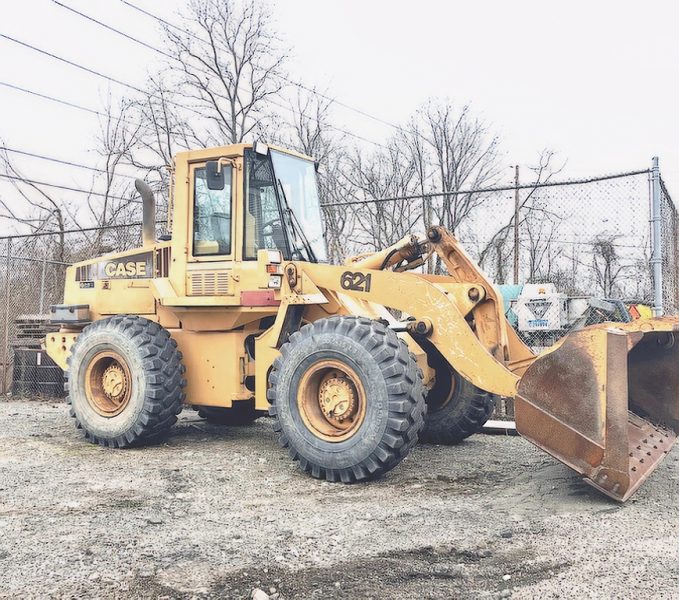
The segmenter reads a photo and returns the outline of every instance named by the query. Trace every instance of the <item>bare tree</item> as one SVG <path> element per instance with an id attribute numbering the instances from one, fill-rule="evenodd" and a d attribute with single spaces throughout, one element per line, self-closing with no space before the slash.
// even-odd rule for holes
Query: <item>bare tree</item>
<path id="1" fill-rule="evenodd" d="M 115 109 L 109 98 L 105 115 L 100 122 L 96 151 L 99 158 L 88 187 L 83 187 L 81 193 L 75 191 L 54 193 L 49 186 L 33 183 L 34 178 L 28 175 L 17 166 L 6 151 L 0 152 L 0 166 L 3 172 L 13 177 L 11 181 L 14 190 L 23 203 L 9 201 L 0 196 L 0 217 L 22 226 L 32 233 L 54 232 L 54 236 L 50 236 L 42 240 L 43 247 L 50 241 L 49 259 L 61 262 L 98 254 L 102 251 L 102 240 L 106 234 L 103 230 L 83 233 L 80 245 L 66 242 L 65 230 L 128 224 L 137 219 L 138 204 L 133 203 L 135 194 L 131 179 L 121 176 L 130 148 L 135 144 L 140 126 L 131 124 L 127 116 L 127 107 L 126 103 Z"/>
<path id="2" fill-rule="evenodd" d="M 421 131 L 421 126 L 417 119 L 413 118 L 407 128 L 401 130 L 399 138 L 408 151 L 412 159 L 413 164 L 417 174 L 418 184 L 418 190 L 422 195 L 422 211 L 425 228 L 428 228 L 432 223 L 432 205 L 430 197 L 426 196 L 429 173 L 431 169 L 429 162 L 430 158 L 428 151 L 428 143 Z"/>
<path id="3" fill-rule="evenodd" d="M 646 236 L 640 246 L 641 254 L 634 260 L 629 269 L 628 276 L 633 283 L 633 289 L 630 291 L 632 298 L 639 302 L 646 303 L 651 303 L 653 296 L 653 265 L 651 262 L 651 246 Z M 679 254 L 671 255 L 671 260 L 679 260 Z"/>
<path id="4" fill-rule="evenodd" d="M 129 118 L 130 104 L 124 100 L 117 108 L 109 96 L 105 117 L 101 119 L 99 132 L 96 140 L 97 144 L 96 151 L 100 159 L 100 172 L 93 176 L 90 189 L 97 190 L 97 196 L 91 195 L 87 197 L 88 219 L 81 210 L 69 209 L 72 222 L 79 227 L 84 223 L 100 227 L 129 223 L 135 220 L 134 216 L 138 211 L 138 206 L 132 202 L 136 194 L 130 178 L 122 177 L 122 170 L 126 165 L 132 148 L 136 146 L 140 132 L 143 126 Z M 88 251 L 97 256 L 103 249 L 101 244 L 107 231 L 101 229 L 88 235 L 91 247 Z"/>
<path id="5" fill-rule="evenodd" d="M 319 94 L 313 89 L 308 93 L 299 88 L 294 100 L 291 104 L 291 132 L 286 141 L 290 146 L 315 159 L 318 167 L 318 181 L 323 213 L 325 237 L 330 261 L 338 264 L 345 259 L 350 251 L 348 240 L 353 234 L 356 222 L 354 206 L 341 206 L 351 194 L 351 190 L 343 173 L 347 166 L 344 138 L 332 134 L 331 115 L 332 101 L 326 93 Z"/>
<path id="6" fill-rule="evenodd" d="M 126 149 L 126 162 L 138 172 L 138 176 L 147 180 L 156 194 L 157 202 L 157 217 L 159 221 L 171 217 L 170 199 L 171 181 L 174 177 L 174 156 L 178 152 L 208 145 L 205 139 L 196 130 L 187 114 L 178 108 L 178 96 L 165 76 L 151 77 L 149 79 L 148 91 L 145 97 L 130 99 L 128 105 L 128 111 L 131 121 L 142 124 L 136 132 L 135 143 Z"/>
<path id="7" fill-rule="evenodd" d="M 413 230 L 414 225 L 422 218 L 421 204 L 408 199 L 383 202 L 373 200 L 413 195 L 418 183 L 416 167 L 411 157 L 396 140 L 392 140 L 386 149 L 380 149 L 366 157 L 357 152 L 349 161 L 348 182 L 353 186 L 352 199 L 367 201 L 363 204 L 356 205 L 357 217 L 360 224 L 361 237 L 358 241 L 372 250 L 378 250 L 389 245 Z"/>
<path id="8" fill-rule="evenodd" d="M 421 131 L 421 127 L 417 118 L 413 117 L 408 126 L 404 129 L 400 130 L 399 138 L 408 151 L 412 159 L 417 174 L 418 184 L 418 190 L 422 197 L 422 208 L 421 206 L 424 227 L 426 231 L 433 224 L 432 198 L 426 194 L 430 170 L 428 147 L 428 143 Z M 434 269 L 434 258 L 432 254 L 428 259 L 425 268 L 428 273 L 433 273 Z"/>
<path id="9" fill-rule="evenodd" d="M 498 138 L 490 133 L 488 126 L 474 115 L 468 105 L 457 110 L 450 101 L 430 100 L 416 113 L 415 120 L 410 127 L 412 143 L 410 147 L 419 151 L 421 144 L 412 138 L 421 138 L 426 140 L 428 152 L 420 160 L 427 156 L 431 171 L 431 183 L 438 191 L 455 193 L 450 195 L 444 195 L 441 201 L 435 203 L 432 209 L 438 220 L 454 234 L 460 225 L 486 199 L 484 195 L 475 193 L 459 194 L 464 189 L 475 189 L 488 186 L 495 182 L 501 171 L 498 147 Z M 418 165 L 419 180 L 426 179 L 424 167 Z"/>
<path id="10" fill-rule="evenodd" d="M 323 211 L 324 223 L 327 247 L 330 261 L 336 264 L 342 263 L 353 251 L 355 244 L 352 243 L 355 238 L 357 226 L 357 215 L 354 205 L 345 205 L 346 199 L 350 199 L 353 191 L 346 180 L 344 173 L 348 162 L 343 150 L 338 150 L 329 155 L 319 168 L 319 184 L 321 191 L 321 201 L 324 206 Z"/>
<path id="11" fill-rule="evenodd" d="M 548 202 L 541 199 L 532 204 L 523 221 L 522 229 L 525 233 L 524 239 L 521 245 L 525 247 L 524 254 L 527 258 L 524 262 L 528 269 L 524 273 L 525 282 L 532 283 L 541 280 L 549 280 L 555 256 L 562 250 L 555 241 L 555 235 L 562 217 L 549 210 Z"/>
<path id="12" fill-rule="evenodd" d="M 475 193 L 457 193 L 464 189 L 472 189 L 491 184 L 499 172 L 497 139 L 491 136 L 486 125 L 473 116 L 468 106 L 458 111 L 450 102 L 430 100 L 385 146 L 369 152 L 352 151 L 347 157 L 344 191 L 351 200 L 366 201 L 354 209 L 360 226 L 359 237 L 354 241 L 371 249 L 377 249 L 390 244 L 410 231 L 422 220 L 427 227 L 435 222 L 443 223 L 454 232 L 464 223 L 485 200 L 485 196 Z M 386 197 L 410 196 L 418 193 L 422 194 L 422 201 L 408 199 L 386 202 L 373 202 Z M 427 195 L 427 191 L 452 192 L 441 199 L 433 200 Z"/>
<path id="13" fill-rule="evenodd" d="M 131 181 L 120 176 L 126 152 L 134 142 L 136 130 L 130 127 L 124 116 L 124 110 L 114 110 L 109 103 L 106 115 L 101 121 L 96 150 L 99 160 L 88 186 L 81 191 L 58 191 L 52 186 L 34 183 L 35 178 L 18 166 L 7 151 L 0 153 L 0 170 L 11 177 L 13 196 L 0 195 L 0 219 L 7 220 L 18 229 L 17 234 L 53 234 L 14 239 L 12 250 L 18 270 L 12 284 L 15 296 L 23 298 L 21 304 L 12 308 L 16 314 L 45 307 L 45 300 L 58 301 L 63 293 L 65 264 L 100 254 L 106 250 L 105 237 L 117 236 L 112 248 L 123 249 L 137 244 L 139 233 L 127 227 L 115 230 L 86 231 L 91 227 L 107 227 L 111 225 L 126 225 L 136 220 L 137 205 L 132 204 Z M 83 229 L 78 237 L 65 233 L 73 229 Z"/>
<path id="14" fill-rule="evenodd" d="M 294 100 L 290 104 L 290 127 L 292 131 L 290 138 L 290 144 L 305 154 L 312 157 L 319 163 L 325 162 L 329 155 L 341 144 L 343 140 L 335 140 L 331 135 L 331 116 L 332 100 L 324 93 L 319 95 L 314 88 L 307 92 L 300 88 L 296 93 Z"/>
<path id="15" fill-rule="evenodd" d="M 486 123 L 474 116 L 470 106 L 455 107 L 449 100 L 429 99 L 399 132 L 399 139 L 410 155 L 417 176 L 417 185 L 413 188 L 422 194 L 421 210 L 425 227 L 437 222 L 444 225 L 454 233 L 488 198 L 482 194 L 458 192 L 491 186 L 496 180 L 500 172 L 498 140 L 490 131 Z M 428 271 L 440 271 L 441 265 L 437 257 L 435 264 L 428 264 Z M 449 195 L 433 198 L 425 195 L 429 192 L 450 192 Z"/>
<path id="16" fill-rule="evenodd" d="M 148 92 L 145 97 L 128 100 L 130 122 L 142 124 L 136 130 L 135 144 L 128 149 L 127 160 L 131 165 L 145 173 L 155 172 L 160 179 L 166 172 L 166 167 L 172 164 L 175 153 L 197 147 L 205 147 L 206 143 L 192 126 L 186 114 L 177 108 L 177 97 L 169 81 L 164 77 L 149 77 Z"/>
<path id="17" fill-rule="evenodd" d="M 600 234 L 593 239 L 592 250 L 592 267 L 597 285 L 601 291 L 604 298 L 614 297 L 621 276 L 626 268 L 619 255 L 616 246 L 616 240 L 621 236 L 613 234 Z"/>
<path id="18" fill-rule="evenodd" d="M 481 266 L 487 269 L 494 279 L 495 283 L 500 284 L 504 284 L 511 280 L 511 258 L 513 254 L 513 248 L 508 239 L 508 233 L 506 232 L 502 235 L 494 236 L 484 249 L 482 261 L 480 262 Z"/>
<path id="19" fill-rule="evenodd" d="M 11 159 L 7 151 L 3 150 L 0 154 L 0 164 L 2 172 L 11 176 L 10 182 L 13 189 L 25 203 L 21 204 L 14 199 L 10 201 L 0 194 L 0 219 L 7 220 L 14 224 L 26 227 L 30 233 L 38 233 L 55 230 L 57 242 L 54 256 L 56 260 L 64 261 L 66 256 L 66 247 L 64 233 L 68 223 L 68 215 L 62 203 L 43 186 L 36 184 L 19 169 Z"/>
<path id="20" fill-rule="evenodd" d="M 551 266 L 549 270 L 549 276 L 545 279 L 549 282 L 554 284 L 558 290 L 569 296 L 576 296 L 587 295 L 587 289 L 583 286 L 578 286 L 578 271 L 576 261 L 579 261 L 577 246 L 573 245 L 572 247 L 569 267 Z M 577 268 L 572 268 L 575 263 Z"/>
<path id="21" fill-rule="evenodd" d="M 279 42 L 280 36 L 273 30 L 270 13 L 263 3 L 251 0 L 238 3 L 231 0 L 191 0 L 183 16 L 184 30 L 167 26 L 165 30 L 168 52 L 175 58 L 171 66 L 178 78 L 177 93 L 189 105 L 189 110 L 207 122 L 207 144 L 239 143 L 258 130 L 263 130 L 271 116 L 269 101 L 279 95 L 284 85 L 282 70 L 288 53 Z"/>
<path id="22" fill-rule="evenodd" d="M 540 152 L 536 164 L 528 167 L 533 186 L 519 192 L 519 230 L 527 232 L 523 245 L 527 245 L 527 251 L 530 258 L 531 278 L 535 277 L 541 263 L 542 247 L 538 247 L 539 243 L 544 246 L 545 234 L 541 231 L 542 223 L 550 226 L 554 232 L 559 220 L 558 216 L 549 209 L 549 202 L 539 194 L 540 186 L 550 181 L 563 170 L 565 163 L 555 165 L 556 154 L 552 151 L 544 149 Z M 479 253 L 479 262 L 483 268 L 492 268 L 497 283 L 504 283 L 509 279 L 507 265 L 514 255 L 513 244 L 509 243 L 515 229 L 515 211 L 512 210 L 508 219 L 491 237 Z M 488 200 L 493 197 L 489 195 Z"/>

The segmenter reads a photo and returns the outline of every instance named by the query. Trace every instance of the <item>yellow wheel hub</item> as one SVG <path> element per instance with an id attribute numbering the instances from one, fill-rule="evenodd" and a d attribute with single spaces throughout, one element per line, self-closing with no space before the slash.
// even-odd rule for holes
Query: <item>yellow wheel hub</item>
<path id="1" fill-rule="evenodd" d="M 85 375 L 85 396 L 92 409 L 100 415 L 106 417 L 113 417 L 121 413 L 128 405 L 131 395 L 131 375 L 125 359 L 115 351 L 104 351 L 96 354 L 91 360 L 87 367 Z"/>
<path id="2" fill-rule="evenodd" d="M 365 417 L 367 400 L 363 384 L 355 371 L 341 360 L 324 360 L 316 363 L 307 369 L 300 381 L 297 396 L 297 404 L 301 418 L 307 428 L 319 438 L 331 442 L 339 442 L 351 438 L 360 427 Z"/>
<path id="3" fill-rule="evenodd" d="M 330 377 L 321 384 L 319 392 L 320 398 L 320 406 L 325 416 L 330 419 L 336 419 L 341 422 L 347 417 L 350 416 L 356 404 L 356 398 L 351 381 L 345 378 L 337 377 Z"/>
<path id="4" fill-rule="evenodd" d="M 107 397 L 113 400 L 118 399 L 123 396 L 127 386 L 124 370 L 117 364 L 114 363 L 105 369 L 102 379 L 103 390 Z"/>

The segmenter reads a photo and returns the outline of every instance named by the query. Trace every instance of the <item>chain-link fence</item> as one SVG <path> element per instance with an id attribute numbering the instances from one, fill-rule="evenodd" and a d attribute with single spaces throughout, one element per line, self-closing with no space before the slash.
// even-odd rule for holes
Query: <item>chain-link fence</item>
<path id="1" fill-rule="evenodd" d="M 675 206 L 656 168 L 575 181 L 545 181 L 538 184 L 450 193 L 408 195 L 376 202 L 369 199 L 331 205 L 325 210 L 335 212 L 352 210 L 356 218 L 350 229 L 351 254 L 383 247 L 415 230 L 422 230 L 430 223 L 442 223 L 453 231 L 466 249 L 502 291 L 509 321 L 528 345 L 540 352 L 575 328 L 603 321 L 627 321 L 657 313 L 673 314 L 678 308 L 677 214 Z M 659 225 L 659 243 L 654 245 L 653 226 Z M 655 257 L 660 257 L 661 267 L 654 276 Z M 434 273 L 443 267 L 434 262 L 428 266 Z M 654 281 L 662 292 L 656 295 Z M 327 221 L 336 222 L 332 213 Z"/>
<path id="2" fill-rule="evenodd" d="M 679 306 L 678 220 L 676 208 L 656 169 L 645 170 L 578 181 L 548 181 L 540 184 L 403 198 L 386 201 L 367 200 L 326 207 L 327 236 L 331 249 L 339 234 L 331 228 L 340 210 L 349 229 L 343 230 L 345 254 L 384 247 L 410 232 L 422 231 L 428 223 L 440 223 L 452 229 L 466 248 L 502 290 L 509 321 L 523 339 L 538 352 L 573 329 L 595 322 L 628 320 L 650 316 L 654 308 L 664 307 L 665 314 L 675 314 Z M 66 265 L 109 252 L 140 246 L 141 225 L 136 223 L 122 226 L 0 239 L 0 292 L 4 298 L 2 363 L 2 390 L 6 393 L 29 395 L 52 395 L 60 389 L 61 373 L 40 350 L 40 340 L 50 328 L 46 315 L 50 305 L 62 302 Z M 655 243 L 654 226 L 659 226 L 659 242 Z M 434 271 L 441 266 L 433 262 L 428 266 Z"/>
<path id="3" fill-rule="evenodd" d="M 513 198 L 495 197 L 473 215 L 460 229 L 460 237 L 494 281 L 501 286 L 509 319 L 524 341 L 537 352 L 551 345 L 569 331 L 585 325 L 605 321 L 627 321 L 642 314 L 648 314 L 654 304 L 653 287 L 649 172 L 638 172 L 629 175 L 595 179 L 564 185 L 557 183 L 518 190 Z M 666 272 L 676 264 L 676 252 L 666 256 Z M 668 245 L 677 233 L 668 231 L 668 223 L 662 222 Z"/>
<path id="4" fill-rule="evenodd" d="M 679 230 L 679 221 L 676 208 L 663 181 L 660 179 L 660 212 L 662 276 L 662 291 L 663 313 L 668 314 L 676 314 L 679 310 L 679 248 L 678 244 Z"/>
<path id="5" fill-rule="evenodd" d="M 0 292 L 6 303 L 2 321 L 2 348 L 0 352 L 2 390 L 5 394 L 54 397 L 63 395 L 63 373 L 41 349 L 42 337 L 56 328 L 48 322 L 49 306 L 62 302 L 67 267 L 75 262 L 105 253 L 137 247 L 141 241 L 141 227 L 139 223 L 129 225 L 53 233 L 40 233 L 27 236 L 16 236 L 0 240 L 0 253 L 1 271 Z"/>

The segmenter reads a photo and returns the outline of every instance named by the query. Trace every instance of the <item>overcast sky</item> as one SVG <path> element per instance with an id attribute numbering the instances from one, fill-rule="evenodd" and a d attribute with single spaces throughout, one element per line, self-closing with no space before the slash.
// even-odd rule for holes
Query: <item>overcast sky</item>
<path id="1" fill-rule="evenodd" d="M 285 0 L 272 5 L 276 26 L 293 52 L 288 68 L 290 77 L 326 90 L 339 100 L 394 123 L 403 123 L 427 97 L 439 96 L 470 104 L 500 136 L 510 182 L 512 164 L 531 165 L 542 148 L 553 149 L 567 164 L 566 177 L 592 176 L 648 167 L 654 154 L 660 156 L 662 173 L 672 193 L 679 198 L 679 86 L 676 81 L 679 52 L 677 3 L 599 2 L 491 1 L 460 2 L 383 0 Z M 146 74 L 158 68 L 160 56 L 80 18 L 47 0 L 2 1 L 1 32 L 143 88 Z M 0 135 L 8 146 L 93 164 L 97 117 L 0 87 Z M 118 94 L 116 86 L 1 39 L 0 80 L 99 109 L 109 89 Z M 125 6 L 120 0 L 62 0 L 70 5 L 159 46 L 161 35 L 156 23 Z M 87 185 L 88 173 L 24 158 L 20 163 L 25 175 L 80 187 Z M 340 107 L 335 108 L 336 124 L 377 141 L 384 141 L 391 129 Z M 171 20 L 184 3 L 180 0 L 134 0 L 138 4 Z M 2 183 L 0 193 L 11 198 L 11 188 Z M 81 198 L 63 193 L 75 203 Z"/>

